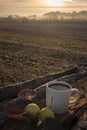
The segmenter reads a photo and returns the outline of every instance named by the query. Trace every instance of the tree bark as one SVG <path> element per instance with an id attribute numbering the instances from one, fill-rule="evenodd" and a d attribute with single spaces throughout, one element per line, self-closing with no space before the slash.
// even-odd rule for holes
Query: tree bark
<path id="1" fill-rule="evenodd" d="M 77 110 L 70 116 L 62 122 L 63 127 L 67 129 L 68 130 L 72 129 L 76 124 L 79 120 L 82 115 L 87 111 L 87 103 L 84 104 L 84 105 Z"/>
<path id="2" fill-rule="evenodd" d="M 59 73 L 51 75 L 48 75 L 44 77 L 41 77 L 37 79 L 35 79 L 31 81 L 27 81 L 19 83 L 12 85 L 7 86 L 5 87 L 1 87 L 0 90 L 0 102 L 4 100 L 11 99 L 17 97 L 17 93 L 22 89 L 25 88 L 29 88 L 34 89 L 39 86 L 41 86 L 41 85 L 46 83 L 47 82 L 51 81 L 57 78 L 59 78 L 66 75 L 70 75 L 74 73 L 78 73 L 79 71 L 77 67 L 75 67 L 73 68 L 68 70 L 64 72 Z"/>
<path id="3" fill-rule="evenodd" d="M 0 110 L 1 112 L 6 110 L 12 107 L 18 107 L 24 109 L 24 108 L 27 104 L 31 102 L 31 101 L 23 101 L 25 100 L 18 98 L 16 98 L 3 104 L 1 102 L 0 106 Z M 58 79 L 56 80 L 61 80 L 65 81 L 69 83 L 75 83 L 79 80 L 85 77 L 87 77 L 87 72 L 80 72 L 80 73 L 65 77 L 61 78 L 62 79 Z M 35 96 L 32 100 L 32 102 L 35 102 L 36 103 L 45 98 L 46 98 L 46 85 L 45 84 L 35 89 L 37 93 L 36 98 Z"/>

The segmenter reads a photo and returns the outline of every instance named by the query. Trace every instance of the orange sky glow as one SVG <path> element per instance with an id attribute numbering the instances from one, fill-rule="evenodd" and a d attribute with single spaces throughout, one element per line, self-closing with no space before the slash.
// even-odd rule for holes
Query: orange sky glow
<path id="1" fill-rule="evenodd" d="M 69 12 L 76 11 L 78 12 L 82 10 L 87 11 L 87 0 L 0 0 L 0 16 L 13 15 L 19 15 L 24 16 L 35 15 L 33 14 L 37 15 L 41 15 L 48 12 L 54 11 Z"/>

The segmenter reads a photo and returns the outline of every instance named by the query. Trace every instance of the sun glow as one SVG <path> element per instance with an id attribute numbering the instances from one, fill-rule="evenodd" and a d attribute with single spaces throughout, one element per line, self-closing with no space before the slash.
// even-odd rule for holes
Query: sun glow
<path id="1" fill-rule="evenodd" d="M 47 0 L 47 5 L 50 6 L 62 6 L 63 4 L 63 0 Z"/>

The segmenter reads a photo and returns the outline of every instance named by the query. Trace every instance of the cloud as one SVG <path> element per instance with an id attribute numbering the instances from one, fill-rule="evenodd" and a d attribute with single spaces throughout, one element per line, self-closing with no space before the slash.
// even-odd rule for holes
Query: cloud
<path id="1" fill-rule="evenodd" d="M 87 3 L 87 0 L 72 0 L 72 2 L 81 3 L 85 3 L 83 4 Z"/>
<path id="2" fill-rule="evenodd" d="M 0 0 L 0 5 L 2 6 L 3 4 L 3 7 L 10 6 L 8 7 L 14 6 L 12 7 L 16 6 L 20 6 L 19 7 L 23 6 L 27 7 L 25 6 L 32 7 L 41 7 L 46 6 L 46 0 Z M 70 5 L 70 4 L 74 5 L 77 4 L 78 6 L 82 4 L 83 5 L 85 5 L 87 2 L 87 0 L 62 0 L 66 3 L 64 4 Z M 17 5 L 18 4 L 20 5 Z"/>
<path id="3" fill-rule="evenodd" d="M 0 5 L 3 4 L 3 6 L 10 5 L 15 6 L 14 5 L 15 4 L 17 4 L 15 5 L 20 4 L 21 7 L 22 3 L 25 7 L 25 5 L 29 6 L 27 5 L 32 6 L 36 7 L 35 6 L 43 5 L 45 1 L 46 0 L 0 0 Z M 13 4 L 13 5 L 12 5 L 12 4 Z"/>
<path id="4" fill-rule="evenodd" d="M 72 4 L 76 3 L 80 4 L 81 3 L 87 3 L 87 0 L 63 0 L 66 2 L 72 3 Z"/>
<path id="5" fill-rule="evenodd" d="M 72 0 L 63 0 L 66 2 L 72 2 Z"/>
<path id="6" fill-rule="evenodd" d="M 13 14 L 18 14 L 22 13 L 21 14 L 25 13 L 25 14 L 29 13 L 33 13 L 34 11 L 35 15 L 37 13 L 39 14 L 41 11 L 42 9 L 42 12 L 47 12 L 48 10 L 48 12 L 52 10 L 53 11 L 58 10 L 60 9 L 61 11 L 61 7 L 60 8 L 56 8 L 55 10 L 55 7 L 51 9 L 52 8 L 49 8 L 46 4 L 46 0 L 0 0 L 0 14 L 5 14 L 9 13 L 7 14 L 13 13 L 11 14 L 15 13 Z M 87 10 L 86 8 L 87 5 L 87 0 L 63 0 L 65 3 L 66 10 L 65 8 L 64 12 L 65 11 L 69 9 L 69 10 L 75 7 L 75 11 L 78 6 L 78 9 L 77 10 L 79 11 L 81 6 L 84 7 L 85 7 L 85 8 L 80 9 L 83 10 L 84 10 L 84 9 Z M 63 7 L 62 9 L 63 11 Z"/>
<path id="7" fill-rule="evenodd" d="M 73 0 L 71 1 L 82 2 L 87 2 L 87 0 Z"/>
<path id="8" fill-rule="evenodd" d="M 76 8 L 76 6 L 78 7 L 81 6 L 79 7 L 83 6 L 85 7 L 86 5 L 87 7 L 87 0 L 63 0 L 65 1 L 65 5 L 73 7 L 75 6 Z"/>

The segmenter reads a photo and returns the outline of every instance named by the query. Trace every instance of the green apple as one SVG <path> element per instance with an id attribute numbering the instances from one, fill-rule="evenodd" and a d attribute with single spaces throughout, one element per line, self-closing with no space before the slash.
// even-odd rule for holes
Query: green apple
<path id="1" fill-rule="evenodd" d="M 28 104 L 25 108 L 24 111 L 31 119 L 31 121 L 35 121 L 37 118 L 40 111 L 40 109 L 38 105 L 34 103 L 32 103 Z"/>
<path id="2" fill-rule="evenodd" d="M 45 107 L 40 110 L 40 115 L 39 115 L 41 120 L 44 121 L 46 117 L 47 118 L 48 117 L 55 118 L 55 114 L 54 113 L 51 109 L 52 108 Z"/>

